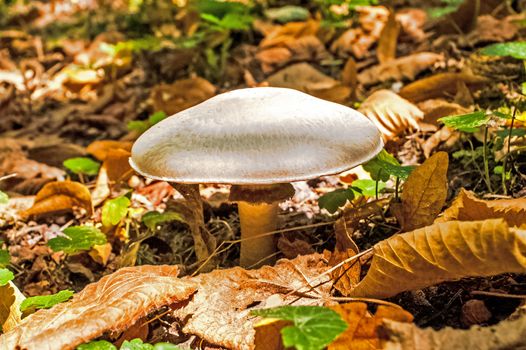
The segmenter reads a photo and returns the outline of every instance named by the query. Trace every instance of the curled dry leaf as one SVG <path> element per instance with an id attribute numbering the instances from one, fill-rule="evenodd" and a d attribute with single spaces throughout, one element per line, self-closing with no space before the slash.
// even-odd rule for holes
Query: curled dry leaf
<path id="1" fill-rule="evenodd" d="M 105 140 L 99 140 L 93 142 L 87 146 L 86 151 L 100 161 L 105 161 L 108 154 L 111 150 L 122 149 L 130 152 L 132 147 L 133 142 L 127 141 Z"/>
<path id="2" fill-rule="evenodd" d="M 393 203 L 391 209 L 401 225 L 401 229 L 403 232 L 429 225 L 433 222 L 440 212 L 445 203 L 447 195 L 447 184 L 448 154 L 445 152 L 439 152 L 428 159 L 411 173 L 404 185 L 401 197 L 401 203 Z"/>
<path id="3" fill-rule="evenodd" d="M 104 277 L 99 281 L 89 285 L 81 292 L 75 295 L 71 301 L 59 304 L 50 309 L 41 310 L 24 319 L 18 326 L 0 337 L 0 348 L 5 349 L 48 350 L 58 350 L 75 349 L 78 345 L 100 336 L 107 331 L 122 331 L 134 323 L 138 319 L 147 315 L 160 307 L 188 299 L 195 290 L 195 284 L 188 280 L 177 280 L 178 269 L 174 266 L 141 266 L 132 268 L 124 268 L 110 275 Z"/>
<path id="4" fill-rule="evenodd" d="M 390 90 L 383 89 L 375 92 L 366 99 L 359 108 L 359 111 L 366 115 L 378 128 L 382 133 L 384 140 L 388 140 L 393 138 L 408 129 L 419 129 L 419 123 L 423 118 L 423 112 L 410 102 L 402 98 Z"/>
<path id="5" fill-rule="evenodd" d="M 17 326 L 21 321 L 22 313 L 20 310 L 20 305 L 25 298 L 16 286 L 10 281 L 9 283 L 0 287 L 0 332 L 7 332 Z"/>
<path id="6" fill-rule="evenodd" d="M 173 311 L 173 315 L 178 318 L 183 327 L 183 332 L 196 335 L 210 343 L 231 349 L 240 350 L 247 350 L 254 349 L 254 342 L 255 332 L 253 328 L 258 319 L 250 315 L 250 310 L 286 305 L 326 305 L 330 289 L 330 283 L 322 283 L 329 281 L 329 277 L 325 276 L 311 283 L 310 281 L 329 268 L 320 253 L 307 256 L 301 256 L 293 260 L 281 260 L 274 266 L 265 266 L 258 270 L 245 270 L 238 267 L 225 270 L 215 270 L 207 274 L 202 274 L 190 279 L 198 284 L 198 291 L 186 305 Z M 313 298 L 298 298 L 305 293 Z M 289 293 L 296 290 L 299 292 Z"/>
<path id="7" fill-rule="evenodd" d="M 475 29 L 467 35 L 466 40 L 470 45 L 474 46 L 480 43 L 486 43 L 510 41 L 516 36 L 519 28 L 510 17 L 499 19 L 489 15 L 478 16 L 477 25 Z"/>
<path id="8" fill-rule="evenodd" d="M 152 89 L 151 96 L 153 103 L 153 107 L 155 111 L 162 111 L 169 115 L 171 115 L 191 107 L 208 99 L 214 96 L 216 92 L 216 87 L 206 80 L 199 77 L 193 77 L 191 78 L 183 79 L 176 81 L 172 84 L 162 84 L 157 86 Z"/>
<path id="9" fill-rule="evenodd" d="M 453 146 L 460 137 L 460 132 L 454 130 L 445 126 L 444 126 L 428 138 L 422 145 L 422 149 L 426 158 L 429 158 L 431 154 L 440 144 L 445 143 L 446 148 Z"/>
<path id="10" fill-rule="evenodd" d="M 400 25 L 397 20 L 394 11 L 390 11 L 387 21 L 380 35 L 378 43 L 377 52 L 377 57 L 380 64 L 386 63 L 396 58 L 396 50 L 398 41 L 398 37 L 400 30 Z"/>
<path id="11" fill-rule="evenodd" d="M 260 43 L 260 48 L 281 47 L 302 37 L 309 36 L 314 36 L 318 31 L 320 26 L 320 22 L 315 20 L 310 20 L 303 22 L 290 22 L 282 26 L 274 26 Z"/>
<path id="12" fill-rule="evenodd" d="M 331 308 L 339 314 L 349 326 L 346 331 L 342 334 L 328 346 L 328 350 L 350 350 L 354 349 L 367 350 L 382 349 L 383 337 L 380 331 L 385 320 L 390 320 L 402 323 L 412 323 L 413 317 L 411 314 L 401 308 L 380 305 L 373 316 L 367 310 L 367 304 L 358 302 L 332 306 Z"/>
<path id="13" fill-rule="evenodd" d="M 435 75 L 421 79 L 403 87 L 400 93 L 401 96 L 413 102 L 418 102 L 434 98 L 445 97 L 449 95 L 454 95 L 458 92 L 459 83 L 462 82 L 470 88 L 475 89 L 491 81 L 487 78 L 467 73 L 440 73 Z"/>
<path id="14" fill-rule="evenodd" d="M 466 222 L 458 221 L 439 223 L 409 232 L 393 236 L 376 244 L 373 248 L 374 254 L 370 269 L 365 277 L 352 292 L 352 296 L 383 298 L 393 296 L 403 291 L 421 289 L 445 281 L 476 276 L 489 276 L 504 273 L 524 273 L 526 269 L 526 231 L 510 228 L 503 219 L 490 219 L 490 220 Z"/>
<path id="15" fill-rule="evenodd" d="M 24 217 L 38 217 L 52 215 L 57 213 L 72 212 L 76 207 L 84 209 L 90 215 L 93 211 L 90 192 L 83 184 L 71 181 L 57 181 L 46 184 L 37 194 L 33 206 L 27 210 L 24 211 L 20 214 Z"/>
<path id="16" fill-rule="evenodd" d="M 381 82 L 393 80 L 397 81 L 401 81 L 405 79 L 412 80 L 421 72 L 433 66 L 434 64 L 443 60 L 443 56 L 432 52 L 422 52 L 402 57 L 367 69 L 359 73 L 358 80 L 362 85 L 373 85 Z"/>
<path id="17" fill-rule="evenodd" d="M 498 218 L 504 219 L 510 227 L 514 226 L 522 229 L 526 229 L 526 198 L 487 200 L 478 199 L 473 192 L 462 189 L 449 208 L 445 210 L 441 217 L 437 218 L 434 222 L 443 222 L 456 220 L 465 221 L 471 221 Z"/>

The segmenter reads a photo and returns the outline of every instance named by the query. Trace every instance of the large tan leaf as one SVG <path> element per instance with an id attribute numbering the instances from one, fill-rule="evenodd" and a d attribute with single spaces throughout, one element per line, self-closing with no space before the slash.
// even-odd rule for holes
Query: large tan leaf
<path id="1" fill-rule="evenodd" d="M 412 322 L 413 316 L 408 312 L 400 308 L 380 305 L 373 316 L 367 310 L 367 303 L 348 303 L 330 307 L 339 314 L 347 322 L 349 326 L 345 332 L 343 333 L 328 346 L 328 350 L 375 350 L 381 348 L 382 334 L 378 331 L 382 325 L 384 320 L 391 320 L 406 323 Z"/>
<path id="2" fill-rule="evenodd" d="M 91 195 L 87 187 L 80 183 L 71 181 L 57 181 L 46 184 L 37 194 L 33 206 L 20 214 L 25 217 L 34 217 L 45 216 L 65 212 L 71 212 L 75 207 L 79 207 L 85 209 L 89 215 L 93 211 L 91 199 Z"/>
<path id="3" fill-rule="evenodd" d="M 96 158 L 101 161 L 105 160 L 110 150 L 122 149 L 127 151 L 131 151 L 132 142 L 128 141 L 106 140 L 97 140 L 88 145 L 86 149 L 87 152 L 92 155 Z"/>
<path id="4" fill-rule="evenodd" d="M 411 173 L 404 185 L 401 197 L 401 203 L 396 203 L 391 206 L 391 209 L 397 218 L 401 226 L 403 232 L 430 225 L 438 215 L 445 203 L 447 195 L 447 182 L 448 154 L 445 152 L 439 152 L 428 159 Z"/>
<path id="5" fill-rule="evenodd" d="M 89 285 L 69 302 L 59 304 L 50 309 L 38 311 L 23 320 L 20 325 L 0 337 L 0 349 L 55 350 L 75 349 L 77 345 L 92 340 L 107 331 L 121 331 L 132 325 L 135 321 L 162 306 L 187 299 L 195 290 L 195 284 L 188 280 L 177 280 L 178 269 L 174 266 L 142 266 L 133 268 L 124 268 L 110 275 L 103 277 L 100 281 Z"/>
<path id="6" fill-rule="evenodd" d="M 25 298 L 15 285 L 11 281 L 9 283 L 0 287 L 0 328 L 2 332 L 6 332 L 10 330 L 16 326 L 21 322 L 22 313 L 20 310 L 20 305 Z"/>
<path id="7" fill-rule="evenodd" d="M 407 290 L 416 290 L 445 281 L 474 276 L 488 276 L 503 273 L 526 272 L 526 230 L 510 229 L 503 219 L 489 220 L 468 222 L 456 221 L 439 223 L 409 232 L 393 236 L 376 244 L 373 249 L 374 253 L 370 269 L 365 277 L 352 292 L 351 296 L 360 296 L 386 298 Z"/>
<path id="8" fill-rule="evenodd" d="M 395 93 L 389 90 L 382 89 L 375 92 L 368 97 L 360 106 L 359 111 L 366 115 L 378 128 L 382 133 L 385 141 L 393 138 L 404 131 L 412 128 L 419 129 L 418 121 L 423 120 L 423 112 L 418 109 L 415 105 L 399 96 Z"/>
<path id="9" fill-rule="evenodd" d="M 477 198 L 473 192 L 462 189 L 459 194 L 448 209 L 445 210 L 441 217 L 437 218 L 436 222 L 443 222 L 455 220 L 466 221 L 483 220 L 493 218 L 502 218 L 507 222 L 509 226 L 514 226 L 526 229 L 526 198 L 491 200 L 482 200 Z"/>

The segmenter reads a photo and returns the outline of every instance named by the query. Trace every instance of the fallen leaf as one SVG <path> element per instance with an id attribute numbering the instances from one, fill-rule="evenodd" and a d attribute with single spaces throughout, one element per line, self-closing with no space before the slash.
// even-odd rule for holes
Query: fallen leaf
<path id="1" fill-rule="evenodd" d="M 277 246 L 278 250 L 282 253 L 285 258 L 291 259 L 295 258 L 299 255 L 306 255 L 314 253 L 314 250 L 311 244 L 301 239 L 295 239 L 292 241 L 287 238 L 282 236 L 278 239 Z"/>
<path id="2" fill-rule="evenodd" d="M 409 129 L 419 129 L 419 123 L 423 118 L 423 113 L 418 107 L 389 90 L 382 89 L 375 92 L 368 97 L 361 105 L 358 110 L 370 119 L 382 133 L 384 141 L 391 139 Z"/>
<path id="3" fill-rule="evenodd" d="M 74 254 L 84 250 L 90 250 L 95 245 L 101 245 L 106 243 L 106 236 L 98 228 L 91 226 L 71 226 L 63 229 L 63 234 L 49 240 L 48 245 L 54 252 L 62 251 L 66 254 Z"/>
<path id="4" fill-rule="evenodd" d="M 475 89 L 490 82 L 490 80 L 484 77 L 475 75 L 468 73 L 439 73 L 435 75 L 421 79 L 403 87 L 399 95 L 413 102 L 418 102 L 434 98 L 444 97 L 456 94 L 459 81 L 463 82 L 470 88 Z"/>
<path id="5" fill-rule="evenodd" d="M 31 147 L 28 151 L 28 158 L 57 168 L 62 167 L 63 162 L 67 159 L 81 157 L 86 156 L 85 151 L 82 147 L 75 144 L 61 142 L 61 143 L 48 144 Z"/>
<path id="6" fill-rule="evenodd" d="M 5 349 L 23 348 L 29 350 L 42 350 L 43 343 L 49 349 L 75 349 L 77 345 L 101 336 L 106 331 L 118 332 L 124 330 L 140 318 L 145 316 L 162 306 L 187 299 L 195 290 L 195 284 L 188 280 L 176 280 L 178 268 L 174 266 L 143 266 L 132 268 L 124 268 L 110 275 L 103 277 L 100 281 L 88 285 L 84 290 L 77 294 L 68 302 L 59 304 L 50 309 L 40 310 L 24 319 L 18 326 L 0 337 L 0 348 Z"/>
<path id="7" fill-rule="evenodd" d="M 424 123 L 430 124 L 436 126 L 440 125 L 437 120 L 440 118 L 453 115 L 460 115 L 469 113 L 471 110 L 460 105 L 456 103 L 449 102 L 444 99 L 430 99 L 422 102 L 418 104 L 418 108 L 424 112 L 423 124 Z"/>
<path id="8" fill-rule="evenodd" d="M 199 77 L 190 78 L 178 80 L 171 84 L 162 84 L 152 88 L 150 96 L 153 102 L 154 111 L 163 111 L 168 115 L 172 115 L 206 100 L 214 96 L 216 92 L 216 87 L 206 80 Z"/>
<path id="9" fill-rule="evenodd" d="M 93 211 L 90 192 L 83 184 L 77 182 L 67 181 L 57 181 L 46 184 L 37 194 L 33 206 L 27 210 L 21 212 L 21 215 L 25 217 L 38 217 L 51 215 L 64 212 L 71 212 L 76 207 L 82 208 L 90 215 Z"/>
<path id="10" fill-rule="evenodd" d="M 526 198 L 487 200 L 478 199 L 473 192 L 461 189 L 459 194 L 452 203 L 435 222 L 445 222 L 454 220 L 467 221 L 471 221 L 498 218 L 504 219 L 510 227 L 515 226 L 526 230 Z"/>
<path id="11" fill-rule="evenodd" d="M 342 83 L 347 86 L 351 88 L 352 97 L 354 100 L 356 96 L 356 92 L 358 85 L 358 74 L 356 62 L 351 56 L 347 61 L 342 70 L 341 77 Z"/>
<path id="12" fill-rule="evenodd" d="M 401 203 L 393 203 L 391 209 L 401 225 L 402 232 L 408 231 L 429 225 L 433 222 L 440 212 L 445 203 L 447 195 L 447 184 L 448 154 L 445 152 L 438 152 L 427 160 L 420 166 L 413 170 L 404 184 L 401 196 Z"/>
<path id="13" fill-rule="evenodd" d="M 255 333 L 254 338 L 254 349 L 259 350 L 286 350 L 286 347 L 283 345 L 280 332 L 283 328 L 292 324 L 290 321 L 281 320 L 277 319 L 265 318 L 256 323 L 254 326 Z"/>
<path id="14" fill-rule="evenodd" d="M 291 42 L 301 37 L 308 36 L 312 36 L 316 34 L 320 26 L 320 22 L 315 20 L 310 20 L 303 22 L 290 22 L 282 26 L 274 26 L 261 42 L 259 46 L 262 48 L 279 47 Z"/>
<path id="15" fill-rule="evenodd" d="M 428 138 L 422 145 L 422 149 L 426 158 L 429 158 L 431 154 L 440 144 L 445 143 L 445 146 L 448 147 L 452 146 L 460 137 L 460 132 L 454 130 L 444 126 Z"/>
<path id="16" fill-rule="evenodd" d="M 112 251 L 112 247 L 111 243 L 104 243 L 106 244 L 98 245 L 94 245 L 91 249 L 89 253 L 89 254 L 93 259 L 95 261 L 100 264 L 104 266 L 106 265 L 108 261 Z"/>
<path id="17" fill-rule="evenodd" d="M 121 149 L 130 152 L 132 146 L 132 142 L 128 141 L 104 140 L 99 140 L 91 143 L 86 149 L 86 151 L 100 161 L 105 161 L 109 152 L 112 150 Z"/>
<path id="18" fill-rule="evenodd" d="M 130 151 L 122 149 L 113 149 L 108 151 L 105 159 L 103 163 L 101 168 L 104 168 L 106 170 L 108 178 L 111 184 L 117 184 L 128 179 L 134 172 L 129 163 L 129 159 L 131 155 Z"/>
<path id="19" fill-rule="evenodd" d="M 350 294 L 359 297 L 386 298 L 404 291 L 421 289 L 445 281 L 455 280 L 466 277 L 497 275 L 503 273 L 523 273 L 526 269 L 526 231 L 509 228 L 504 219 L 490 219 L 482 221 L 454 221 L 439 223 L 409 232 L 393 236 L 376 244 L 373 248 L 373 256 L 371 266 L 366 276 Z"/>
<path id="20" fill-rule="evenodd" d="M 11 281 L 9 283 L 0 287 L 0 333 L 9 331 L 18 325 L 21 321 L 22 313 L 20 310 L 20 304 L 24 301 L 25 297 L 23 295 L 15 285 Z"/>
<path id="21" fill-rule="evenodd" d="M 442 55 L 430 52 L 422 52 L 398 58 L 362 71 L 358 75 L 358 81 L 364 85 L 373 85 L 382 82 L 393 80 L 397 81 L 410 80 L 414 80 L 417 75 L 423 71 L 428 69 L 436 63 L 441 61 L 444 59 Z"/>
<path id="22" fill-rule="evenodd" d="M 198 290 L 188 304 L 174 310 L 173 314 L 183 326 L 183 333 L 194 334 L 211 343 L 234 350 L 245 350 L 254 349 L 254 342 L 255 332 L 253 328 L 258 320 L 250 315 L 251 310 L 286 305 L 322 305 L 328 302 L 324 299 L 329 295 L 330 283 L 323 283 L 330 280 L 328 276 L 324 276 L 313 282 L 314 288 L 309 285 L 310 281 L 329 268 L 320 253 L 307 256 L 301 256 L 293 260 L 279 260 L 275 266 L 265 266 L 257 270 L 245 270 L 238 267 L 225 270 L 215 270 L 209 273 L 196 276 L 190 279 L 198 284 Z M 304 293 L 315 296 L 314 298 L 298 298 L 298 293 Z"/>
<path id="23" fill-rule="evenodd" d="M 403 34 L 409 37 L 416 42 L 420 42 L 425 39 L 426 35 L 423 28 L 427 20 L 427 13 L 425 10 L 416 8 L 407 8 L 396 12 L 396 20 L 400 23 Z"/>
<path id="24" fill-rule="evenodd" d="M 388 18 L 384 27 L 381 32 L 378 43 L 377 52 L 377 57 L 380 64 L 384 64 L 396 58 L 396 52 L 398 40 L 398 36 L 400 31 L 400 25 L 397 20 L 394 11 L 390 10 Z"/>
<path id="25" fill-rule="evenodd" d="M 466 39 L 469 44 L 473 46 L 481 43 L 485 44 L 489 43 L 510 41 L 517 35 L 519 28 L 510 17 L 498 19 L 490 15 L 478 16 L 476 28 L 467 35 Z"/>
<path id="26" fill-rule="evenodd" d="M 361 266 L 359 259 L 354 260 L 344 264 L 340 267 L 336 269 L 331 273 L 331 277 L 333 280 L 333 286 L 343 295 L 347 297 L 360 280 Z M 336 249 L 333 253 L 329 261 L 329 265 L 335 266 L 347 259 L 356 255 L 360 251 L 350 248 L 344 251 Z"/>
<path id="27" fill-rule="evenodd" d="M 382 348 L 381 344 L 384 337 L 381 331 L 384 320 L 391 320 L 403 323 L 412 323 L 413 317 L 411 314 L 401 308 L 380 305 L 373 316 L 367 310 L 367 304 L 359 302 L 353 302 L 330 307 L 335 311 L 347 322 L 348 326 L 347 330 L 328 346 L 328 350 L 374 350 Z"/>

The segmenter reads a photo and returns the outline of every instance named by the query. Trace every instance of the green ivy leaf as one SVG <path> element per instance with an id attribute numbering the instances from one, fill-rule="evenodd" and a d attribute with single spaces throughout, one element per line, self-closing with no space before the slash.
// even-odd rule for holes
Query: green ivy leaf
<path id="1" fill-rule="evenodd" d="M 493 44 L 486 47 L 481 50 L 481 54 L 489 56 L 512 57 L 517 59 L 526 60 L 526 41 L 517 41 L 515 42 L 510 42 Z"/>
<path id="2" fill-rule="evenodd" d="M 284 327 L 281 331 L 284 347 L 290 347 L 294 346 L 297 350 L 321 350 L 347 329 L 348 326 L 335 311 L 327 308 L 315 306 L 283 306 L 277 308 L 257 310 L 251 312 L 252 314 L 268 318 L 276 318 L 293 322 L 293 326 Z"/>
<path id="3" fill-rule="evenodd" d="M 120 196 L 110 200 L 106 200 L 103 206 L 102 211 L 102 215 L 101 219 L 104 226 L 115 226 L 126 216 L 128 208 L 131 203 L 130 199 L 125 196 Z"/>
<path id="4" fill-rule="evenodd" d="M 54 252 L 62 251 L 67 254 L 73 254 L 82 251 L 91 249 L 95 245 L 105 244 L 107 241 L 105 234 L 95 227 L 89 226 L 72 226 L 65 229 L 63 232 L 66 236 L 59 236 L 48 241 L 48 245 Z"/>
<path id="5" fill-rule="evenodd" d="M 371 179 L 359 179 L 352 182 L 351 190 L 358 190 L 355 195 L 362 195 L 370 197 L 376 196 L 376 192 L 380 193 L 386 186 L 385 182 L 381 181 L 375 181 Z"/>
<path id="6" fill-rule="evenodd" d="M 3 249 L 0 249 L 0 268 L 3 268 L 10 264 L 10 255 L 8 251 Z"/>
<path id="7" fill-rule="evenodd" d="M 0 204 L 7 204 L 9 200 L 9 198 L 7 194 L 5 192 L 1 191 L 0 192 Z"/>
<path id="8" fill-rule="evenodd" d="M 57 304 L 64 302 L 70 299 L 74 294 L 74 292 L 70 290 L 63 290 L 55 294 L 50 295 L 29 297 L 22 301 L 20 305 L 20 309 L 25 315 L 30 314 L 34 312 L 38 309 L 47 309 L 52 307 Z"/>
<path id="9" fill-rule="evenodd" d="M 12 280 L 14 279 L 14 274 L 9 270 L 4 268 L 0 268 L 0 286 L 3 286 L 7 284 Z"/>
<path id="10" fill-rule="evenodd" d="M 84 344 L 79 345 L 76 349 L 79 350 L 117 350 L 117 347 L 111 343 L 105 340 L 97 340 L 99 341 L 94 341 Z"/>
<path id="11" fill-rule="evenodd" d="M 268 19 L 276 21 L 281 23 L 285 23 L 295 21 L 306 21 L 310 16 L 309 11 L 303 7 L 290 5 L 281 7 L 277 8 L 271 8 L 265 11 L 264 10 L 264 14 Z"/>
<path id="12" fill-rule="evenodd" d="M 318 200 L 318 204 L 320 208 L 325 209 L 330 213 L 333 214 L 341 207 L 345 206 L 346 202 L 354 199 L 354 192 L 349 189 L 337 189 L 333 191 L 325 194 L 321 196 Z"/>
<path id="13" fill-rule="evenodd" d="M 76 174 L 97 175 L 100 167 L 100 164 L 90 158 L 84 157 L 77 157 L 75 158 L 71 158 L 64 161 L 63 164 L 67 169 Z"/>
<path id="14" fill-rule="evenodd" d="M 368 172 L 373 180 L 387 182 L 391 176 L 398 177 L 402 179 L 407 179 L 407 178 L 415 167 L 413 166 L 401 166 L 397 159 L 386 151 L 382 150 L 377 156 L 369 161 L 363 165 L 363 169 Z"/>
<path id="15" fill-rule="evenodd" d="M 457 115 L 444 117 L 437 120 L 441 122 L 447 126 L 453 129 L 468 132 L 476 131 L 479 127 L 487 124 L 491 117 L 483 111 L 477 111 L 469 114 Z"/>
<path id="16" fill-rule="evenodd" d="M 154 231 L 160 225 L 167 222 L 175 221 L 186 222 L 184 218 L 178 213 L 172 211 L 168 211 L 161 213 L 157 211 L 151 211 L 146 213 L 142 217 L 142 221 L 150 230 Z"/>

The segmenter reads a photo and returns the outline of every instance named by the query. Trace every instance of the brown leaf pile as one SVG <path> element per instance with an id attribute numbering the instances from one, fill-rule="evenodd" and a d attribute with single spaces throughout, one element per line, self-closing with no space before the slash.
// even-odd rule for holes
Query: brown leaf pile
<path id="1" fill-rule="evenodd" d="M 106 331 L 121 331 L 130 326 L 140 318 L 162 306 L 186 299 L 195 292 L 196 284 L 188 280 L 179 280 L 175 283 L 178 272 L 177 266 L 141 266 L 133 268 L 125 268 L 103 278 L 98 282 L 89 285 L 69 302 L 59 304 L 49 310 L 41 310 L 24 319 L 19 326 L 0 336 L 0 349 L 46 350 L 75 349 L 77 345 L 84 343 L 102 335 Z"/>
<path id="2" fill-rule="evenodd" d="M 508 272 L 524 273 L 526 269 L 526 231 L 509 228 L 503 219 L 488 219 L 490 220 L 465 222 L 457 221 L 439 223 L 409 232 L 393 236 L 376 244 L 373 249 L 374 253 L 370 269 L 366 276 L 351 293 L 352 296 L 363 296 L 381 298 L 393 296 L 403 291 L 419 289 L 445 281 L 458 279 L 471 276 L 488 276 Z"/>

